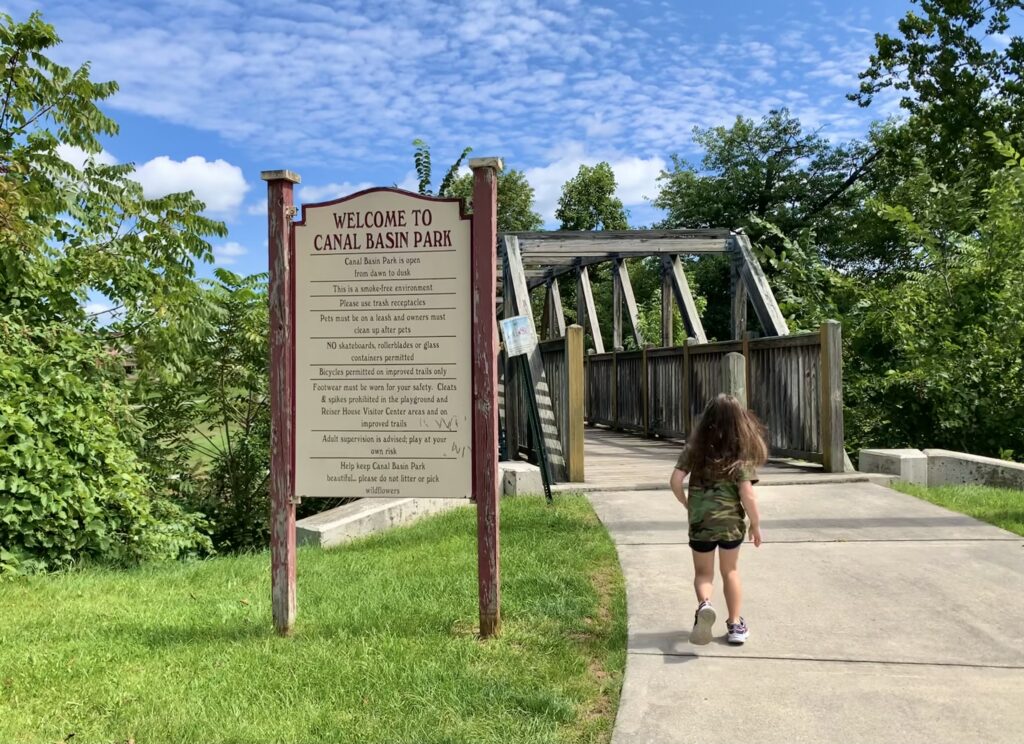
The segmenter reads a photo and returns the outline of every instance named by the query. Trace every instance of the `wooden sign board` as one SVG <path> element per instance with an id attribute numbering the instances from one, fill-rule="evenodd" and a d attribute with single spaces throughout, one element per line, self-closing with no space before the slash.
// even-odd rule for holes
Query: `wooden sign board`
<path id="1" fill-rule="evenodd" d="M 331 202 L 303 206 L 301 222 L 294 222 L 293 189 L 300 176 L 286 169 L 261 173 L 268 184 L 268 222 L 271 437 L 270 470 L 272 615 L 277 632 L 288 635 L 296 619 L 296 504 L 304 497 L 471 497 L 476 504 L 480 634 L 486 639 L 500 630 L 500 509 L 497 458 L 497 335 L 495 326 L 497 179 L 502 167 L 500 158 L 476 158 L 468 163 L 474 174 L 474 218 L 464 215 L 460 200 L 426 197 L 394 189 L 374 188 Z"/>
<path id="2" fill-rule="evenodd" d="M 375 188 L 332 202 L 302 206 L 302 220 L 294 225 L 293 340 L 295 352 L 295 386 L 293 411 L 295 495 L 299 497 L 338 497 L 469 498 L 472 494 L 472 405 L 471 219 L 463 214 L 460 200 L 436 199 L 394 189 Z"/>

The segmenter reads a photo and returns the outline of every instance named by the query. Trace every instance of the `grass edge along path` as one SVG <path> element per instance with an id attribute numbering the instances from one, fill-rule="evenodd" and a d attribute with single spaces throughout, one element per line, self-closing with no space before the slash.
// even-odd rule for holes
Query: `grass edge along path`
<path id="1" fill-rule="evenodd" d="M 988 523 L 1018 535 L 1024 536 L 1024 491 L 973 485 L 929 487 L 898 481 L 891 484 L 896 490 Z"/>
<path id="2" fill-rule="evenodd" d="M 188 563 L 153 565 L 130 571 L 91 569 L 0 583 L 0 740 L 6 744 L 46 742 L 158 744 L 288 742 L 412 744 L 479 742 L 512 743 L 609 742 L 625 667 L 626 621 L 624 586 L 613 543 L 584 497 L 561 495 L 551 507 L 540 498 L 524 497 L 502 501 L 502 636 L 482 643 L 477 637 L 475 510 L 465 507 L 332 550 L 302 549 L 299 554 L 299 618 L 292 638 L 277 638 L 271 630 L 267 553 Z"/>

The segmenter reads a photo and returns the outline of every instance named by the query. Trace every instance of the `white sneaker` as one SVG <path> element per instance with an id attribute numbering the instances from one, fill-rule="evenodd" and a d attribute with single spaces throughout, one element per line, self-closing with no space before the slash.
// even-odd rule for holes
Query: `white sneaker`
<path id="1" fill-rule="evenodd" d="M 749 635 L 749 630 L 742 616 L 737 623 L 727 623 L 728 638 L 727 639 L 730 644 L 741 645 L 746 641 Z"/>
<path id="2" fill-rule="evenodd" d="M 704 601 L 699 606 L 695 614 L 695 618 L 694 625 L 689 637 L 689 641 L 693 644 L 698 645 L 707 645 L 712 640 L 712 629 L 716 618 L 716 614 L 709 601 Z"/>

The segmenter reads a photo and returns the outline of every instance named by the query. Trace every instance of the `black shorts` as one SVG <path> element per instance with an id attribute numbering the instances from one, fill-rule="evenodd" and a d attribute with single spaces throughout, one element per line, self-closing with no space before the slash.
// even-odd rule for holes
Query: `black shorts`
<path id="1" fill-rule="evenodd" d="M 708 553 L 713 551 L 717 548 L 725 550 L 731 550 L 740 547 L 744 541 L 744 537 L 739 539 L 730 541 L 700 541 L 690 540 L 689 545 L 693 551 L 700 553 Z"/>

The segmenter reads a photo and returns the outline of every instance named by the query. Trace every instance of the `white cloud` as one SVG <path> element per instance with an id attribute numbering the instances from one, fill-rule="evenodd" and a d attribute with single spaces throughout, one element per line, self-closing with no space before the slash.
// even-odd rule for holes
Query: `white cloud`
<path id="1" fill-rule="evenodd" d="M 89 302 L 84 306 L 84 310 L 87 315 L 93 316 L 97 316 L 108 313 L 112 310 L 112 306 L 108 303 L 102 302 Z"/>
<path id="2" fill-rule="evenodd" d="M 254 216 L 267 216 L 268 202 L 266 197 L 257 202 L 250 205 L 246 208 L 246 214 Z"/>
<path id="3" fill-rule="evenodd" d="M 863 133 L 880 109 L 861 110 L 845 99 L 873 46 L 865 28 L 884 30 L 892 24 L 878 11 L 837 11 L 831 2 L 773 14 L 770 21 L 741 16 L 726 30 L 717 32 L 706 12 L 689 3 L 637 2 L 628 13 L 608 11 L 601 3 L 566 1 L 553 10 L 537 0 L 480 0 L 471 13 L 456 0 L 409 0 L 398 14 L 387 4 L 363 0 L 290 6 L 286 12 L 274 3 L 189 0 L 185 34 L 180 3 L 173 0 L 92 0 L 86 15 L 77 0 L 48 0 L 47 13 L 66 41 L 53 52 L 58 62 L 75 65 L 91 58 L 95 79 L 117 79 L 120 86 L 109 107 L 207 132 L 267 163 L 287 161 L 294 168 L 329 166 L 355 180 L 383 180 L 408 168 L 415 136 L 431 143 L 436 175 L 467 144 L 477 153 L 504 155 L 511 167 L 549 168 L 551 143 L 586 141 L 586 154 L 659 154 L 693 152 L 692 128 L 731 123 L 738 114 L 759 118 L 766 98 L 780 100 L 798 116 L 840 116 L 852 124 L 842 130 Z M 244 206 L 244 180 L 238 172 L 233 187 L 220 186 L 205 194 L 211 212 L 263 213 L 259 202 Z M 153 164 L 162 191 L 198 186 Z M 8 0 L 12 13 L 31 10 L 32 0 Z M 407 175 L 400 185 L 415 191 L 416 177 Z"/>
<path id="4" fill-rule="evenodd" d="M 215 263 L 219 265 L 226 266 L 236 263 L 238 258 L 246 254 L 247 252 L 246 248 L 238 243 L 231 241 L 219 246 L 214 246 L 213 250 Z"/>
<path id="5" fill-rule="evenodd" d="M 62 143 L 57 146 L 56 151 L 59 157 L 79 169 L 83 168 L 86 162 L 91 159 L 100 164 L 105 165 L 115 165 L 118 161 L 112 154 L 105 150 L 95 154 L 89 153 L 79 147 L 68 145 Z"/>
<path id="6" fill-rule="evenodd" d="M 402 180 L 397 184 L 397 188 L 415 193 L 418 193 L 419 183 L 419 179 L 415 171 L 408 171 Z"/>
<path id="7" fill-rule="evenodd" d="M 206 204 L 206 210 L 212 213 L 223 214 L 234 212 L 240 206 L 249 187 L 240 168 L 221 159 L 209 161 L 200 156 L 192 156 L 182 161 L 176 161 L 166 156 L 159 156 L 136 168 L 134 178 L 140 182 L 147 198 L 155 198 L 176 192 L 191 191 Z"/>
<path id="8" fill-rule="evenodd" d="M 355 183 L 344 182 L 342 183 L 331 183 L 320 186 L 307 185 L 299 187 L 296 201 L 300 203 L 309 204 L 328 201 L 370 188 L 377 184 L 367 182 Z M 264 201 L 263 209 L 265 214 L 266 205 Z"/>
<path id="9" fill-rule="evenodd" d="M 643 204 L 647 198 L 654 198 L 657 193 L 657 178 L 667 166 L 666 161 L 660 157 L 643 158 L 613 154 L 600 155 L 586 152 L 584 146 L 578 143 L 572 143 L 565 148 L 562 156 L 545 166 L 525 169 L 525 175 L 535 190 L 536 208 L 548 224 L 554 223 L 554 215 L 564 183 L 576 175 L 581 165 L 593 166 L 602 161 L 608 162 L 615 174 L 617 186 L 616 194 L 626 207 Z"/>

